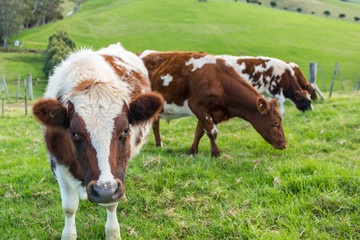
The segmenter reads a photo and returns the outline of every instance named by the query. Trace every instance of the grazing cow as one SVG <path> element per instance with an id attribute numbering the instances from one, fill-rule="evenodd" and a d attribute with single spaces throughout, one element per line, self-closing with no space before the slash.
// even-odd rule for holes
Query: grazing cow
<path id="1" fill-rule="evenodd" d="M 198 144 L 205 131 L 209 138 L 211 143 L 211 156 L 217 157 L 220 153 L 219 149 L 215 141 L 217 136 L 216 124 L 234 117 L 240 117 L 250 122 L 257 131 L 261 134 L 263 138 L 277 149 L 286 149 L 286 140 L 283 131 L 281 120 L 281 116 L 278 109 L 278 102 L 275 100 L 268 102 L 248 83 L 237 74 L 231 63 L 215 56 L 204 53 L 186 52 L 157 52 L 148 50 L 139 54 L 149 72 L 152 89 L 162 94 L 165 100 L 163 110 L 159 115 L 163 119 L 172 119 L 187 116 L 198 117 L 198 122 L 194 141 L 189 153 L 195 155 L 198 151 Z M 153 125 L 154 132 L 157 146 L 161 146 L 161 142 L 159 130 L 159 121 L 157 118 Z"/>
<path id="2" fill-rule="evenodd" d="M 294 72 L 298 82 L 302 89 L 308 91 L 308 92 L 313 100 L 317 99 L 317 96 L 314 88 L 312 84 L 307 82 L 307 81 L 299 66 L 295 63 L 293 62 L 287 62 Z"/>
<path id="3" fill-rule="evenodd" d="M 231 62 L 234 66 L 235 70 L 247 81 L 254 86 L 259 93 L 269 97 L 274 97 L 278 99 L 280 104 L 280 111 L 283 116 L 285 113 L 285 109 L 284 105 L 286 99 L 291 100 L 299 110 L 304 111 L 312 108 L 311 100 L 308 92 L 302 90 L 297 81 L 293 70 L 289 66 L 288 64 L 278 59 L 266 57 L 238 57 L 226 55 L 221 55 L 220 57 Z"/>
<path id="4" fill-rule="evenodd" d="M 129 160 L 138 153 L 146 138 L 153 120 L 161 109 L 163 104 L 163 99 L 161 95 L 151 91 L 150 84 L 147 71 L 142 62 L 137 56 L 127 51 L 118 43 L 97 51 L 83 49 L 72 54 L 57 67 L 54 73 L 50 78 L 44 97 L 36 102 L 33 107 L 34 114 L 37 119 L 44 127 L 45 140 L 50 159 L 51 167 L 60 187 L 63 210 L 65 214 L 65 226 L 62 233 L 62 239 L 76 239 L 75 214 L 78 207 L 79 197 L 107 207 L 107 219 L 105 227 L 106 239 L 120 239 L 120 230 L 116 212 L 117 205 L 125 190 L 125 173 Z"/>

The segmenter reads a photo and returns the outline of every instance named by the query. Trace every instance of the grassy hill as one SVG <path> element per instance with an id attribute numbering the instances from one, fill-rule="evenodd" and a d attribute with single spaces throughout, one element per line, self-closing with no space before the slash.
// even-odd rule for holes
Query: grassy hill
<path id="1" fill-rule="evenodd" d="M 351 22 L 284 11 L 251 4 L 218 1 L 200 2 L 193 0 L 176 1 L 164 0 L 106 0 L 102 1 L 94 0 L 87 0 L 77 14 L 58 22 L 37 28 L 22 32 L 12 37 L 13 40 L 18 39 L 25 42 L 24 47 L 31 48 L 44 49 L 48 43 L 48 37 L 58 30 L 66 30 L 79 47 L 88 46 L 97 49 L 112 43 L 120 41 L 128 49 L 135 52 L 147 49 L 165 50 L 204 51 L 215 54 L 252 55 L 262 55 L 276 57 L 297 62 L 307 73 L 309 61 L 315 61 L 324 68 L 326 81 L 330 84 L 335 62 L 339 62 L 341 73 L 347 88 L 353 89 L 356 85 L 360 72 L 360 41 L 360 24 Z M 341 85 L 337 84 L 336 89 Z"/>
<path id="2" fill-rule="evenodd" d="M 276 8 L 278 9 L 282 9 L 286 8 L 288 11 L 292 11 L 296 12 L 298 8 L 302 9 L 301 13 L 306 14 L 311 14 L 324 17 L 324 11 L 327 10 L 331 12 L 329 18 L 339 19 L 339 14 L 342 13 L 347 16 L 343 20 L 351 21 L 355 21 L 353 17 L 360 17 L 360 0 L 349 0 L 348 2 L 344 2 L 340 0 L 280 0 L 276 0 L 277 5 Z M 270 3 L 274 0 L 259 0 L 263 6 L 271 7 Z M 245 0 L 241 2 L 246 2 Z"/>

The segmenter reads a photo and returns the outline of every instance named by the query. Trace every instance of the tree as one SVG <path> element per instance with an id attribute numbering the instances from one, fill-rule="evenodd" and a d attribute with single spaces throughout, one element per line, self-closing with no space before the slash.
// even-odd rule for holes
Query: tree
<path id="1" fill-rule="evenodd" d="M 297 8 L 297 12 L 302 12 L 302 8 Z"/>
<path id="2" fill-rule="evenodd" d="M 360 19 L 360 17 L 354 17 L 354 19 L 357 23 Z"/>
<path id="3" fill-rule="evenodd" d="M 274 1 L 271 1 L 273 2 L 270 2 L 270 4 L 274 9 L 277 5 L 278 4 Z"/>
<path id="4" fill-rule="evenodd" d="M 2 36 L 3 42 L 3 47 L 8 47 L 8 45 L 7 41 L 8 37 L 12 35 L 18 31 L 23 21 L 23 18 L 21 14 L 22 9 L 24 5 L 23 4 L 21 0 L 0 0 L 0 35 Z"/>
<path id="5" fill-rule="evenodd" d="M 327 17 L 331 15 L 329 10 L 326 10 L 323 12 L 326 17 Z"/>
<path id="6" fill-rule="evenodd" d="M 55 66 L 57 66 L 61 61 L 65 59 L 70 52 L 76 48 L 75 44 L 70 38 L 66 32 L 62 31 L 58 31 L 58 32 L 49 37 L 49 44 L 45 52 L 45 62 L 44 66 L 43 71 L 44 72 L 46 77 L 48 77 L 53 73 Z"/>
<path id="7" fill-rule="evenodd" d="M 343 19 L 344 18 L 347 16 L 343 13 L 340 13 L 339 16 L 339 18 Z"/>
<path id="8" fill-rule="evenodd" d="M 313 15 L 316 13 L 313 11 L 310 13 Z"/>

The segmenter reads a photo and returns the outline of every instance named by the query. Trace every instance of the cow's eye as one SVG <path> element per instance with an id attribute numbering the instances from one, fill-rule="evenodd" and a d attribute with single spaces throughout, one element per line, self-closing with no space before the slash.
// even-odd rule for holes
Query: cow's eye
<path id="1" fill-rule="evenodd" d="M 129 129 L 130 128 L 127 128 L 123 131 L 122 136 L 122 137 L 126 137 L 128 135 Z"/>
<path id="2" fill-rule="evenodd" d="M 274 121 L 274 126 L 278 127 L 280 125 L 280 121 Z"/>
<path id="3" fill-rule="evenodd" d="M 80 136 L 75 132 L 72 130 L 70 130 L 71 137 L 73 141 L 79 141 L 80 140 Z"/>

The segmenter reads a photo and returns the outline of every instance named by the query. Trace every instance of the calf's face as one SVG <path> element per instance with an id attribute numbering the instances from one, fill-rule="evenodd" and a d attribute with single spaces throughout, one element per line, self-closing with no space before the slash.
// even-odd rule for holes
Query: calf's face
<path id="1" fill-rule="evenodd" d="M 252 123 L 254 127 L 262 136 L 268 143 L 272 144 L 275 149 L 285 149 L 287 146 L 286 139 L 283 131 L 281 114 L 280 114 L 278 106 L 278 100 L 274 99 L 269 102 L 262 98 L 258 98 L 257 103 L 257 111 L 261 114 L 257 114 Z"/>
<path id="2" fill-rule="evenodd" d="M 154 93 L 146 93 L 140 95 L 128 104 L 122 104 L 122 108 L 116 115 L 102 116 L 107 114 L 111 109 L 101 114 L 101 118 L 88 119 L 83 112 L 75 107 L 73 103 L 69 101 L 65 104 L 53 99 L 41 99 L 36 102 L 33 107 L 34 114 L 38 121 L 46 127 L 46 131 L 51 130 L 61 131 L 67 136 L 63 139 L 69 141 L 72 153 L 66 155 L 73 157 L 64 161 L 75 161 L 75 165 L 79 168 L 83 176 L 88 198 L 91 202 L 100 203 L 110 203 L 118 201 L 123 195 L 125 191 L 125 174 L 129 159 L 136 144 L 136 141 L 130 140 L 137 136 L 130 136 L 134 134 L 131 129 L 140 128 L 137 132 L 143 134 L 141 131 L 141 126 L 150 121 L 155 117 L 162 108 L 163 102 L 161 95 Z M 90 109 L 90 111 L 99 112 L 99 109 Z"/>

